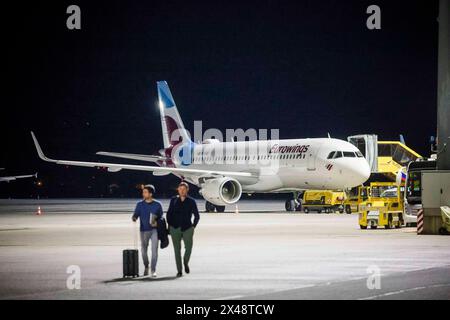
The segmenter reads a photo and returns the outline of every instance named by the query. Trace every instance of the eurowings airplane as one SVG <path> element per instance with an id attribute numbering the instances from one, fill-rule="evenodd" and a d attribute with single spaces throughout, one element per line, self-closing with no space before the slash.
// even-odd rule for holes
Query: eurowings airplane
<path id="1" fill-rule="evenodd" d="M 35 175 L 28 175 L 10 176 L 0 177 L 0 182 L 8 182 L 13 181 L 18 179 L 29 178 L 33 177 L 37 178 L 37 173 L 33 174 Z M 4 170 L 4 168 L 0 168 L 0 170 Z"/>
<path id="2" fill-rule="evenodd" d="M 355 146 L 343 140 L 328 138 L 317 138 L 282 140 L 266 140 L 222 142 L 215 139 L 207 139 L 200 143 L 194 143 L 183 124 L 167 82 L 161 80 L 157 85 L 164 146 L 159 155 L 153 155 L 107 152 L 98 152 L 99 155 L 150 162 L 157 165 L 140 165 L 115 163 L 60 160 L 51 159 L 45 156 L 33 132 L 31 132 L 39 157 L 43 160 L 63 165 L 106 168 L 112 173 L 123 169 L 149 171 L 156 175 L 174 174 L 184 180 L 199 187 L 201 194 L 206 201 L 207 211 L 223 211 L 225 206 L 237 203 L 243 193 L 296 193 L 308 189 L 325 189 L 342 190 L 363 184 L 370 177 L 370 168 L 365 158 Z"/>

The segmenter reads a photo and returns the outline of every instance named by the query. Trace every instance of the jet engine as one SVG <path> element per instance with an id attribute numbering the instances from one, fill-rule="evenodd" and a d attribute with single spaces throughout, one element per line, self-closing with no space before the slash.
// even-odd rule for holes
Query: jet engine
<path id="1" fill-rule="evenodd" d="M 203 197 L 208 201 L 215 205 L 219 206 L 223 206 L 236 203 L 240 198 L 242 194 L 242 189 L 241 185 L 237 180 L 230 178 L 222 177 L 224 178 L 220 178 L 208 179 L 202 184 L 200 192 Z"/>

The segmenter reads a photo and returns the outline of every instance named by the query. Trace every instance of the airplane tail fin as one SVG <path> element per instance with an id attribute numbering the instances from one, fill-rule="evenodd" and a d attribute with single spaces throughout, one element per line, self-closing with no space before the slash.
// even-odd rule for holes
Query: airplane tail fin
<path id="1" fill-rule="evenodd" d="M 181 118 L 179 114 L 174 100 L 168 85 L 166 81 L 158 81 L 157 84 L 158 96 L 161 119 L 162 131 L 165 149 L 176 146 L 180 143 L 189 142 L 191 141 L 189 134 L 185 128 Z"/>

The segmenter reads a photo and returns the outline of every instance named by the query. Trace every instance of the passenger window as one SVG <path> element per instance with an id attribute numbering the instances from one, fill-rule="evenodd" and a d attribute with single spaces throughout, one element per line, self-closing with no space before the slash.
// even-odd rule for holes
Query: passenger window
<path id="1" fill-rule="evenodd" d="M 355 153 L 353 152 L 345 152 L 344 150 L 343 155 L 344 153 L 344 157 L 355 157 Z"/>
<path id="2" fill-rule="evenodd" d="M 334 155 L 335 155 L 335 151 L 333 151 L 328 155 L 327 159 L 333 159 Z"/>

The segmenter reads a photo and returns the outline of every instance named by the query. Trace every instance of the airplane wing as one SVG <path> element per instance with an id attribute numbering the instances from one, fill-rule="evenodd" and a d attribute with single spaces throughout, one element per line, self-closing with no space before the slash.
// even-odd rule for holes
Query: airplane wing
<path id="1" fill-rule="evenodd" d="M 25 178 L 29 178 L 33 177 L 37 178 L 37 172 L 36 174 L 30 175 L 24 175 L 14 176 L 0 177 L 0 182 L 8 182 L 13 181 L 19 179 Z"/>
<path id="2" fill-rule="evenodd" d="M 45 156 L 33 132 L 31 132 L 32 137 L 37 151 L 40 158 L 45 161 L 63 165 L 87 167 L 98 167 L 107 168 L 111 172 L 117 172 L 123 169 L 132 170 L 156 172 L 157 174 L 166 173 L 197 175 L 208 176 L 217 176 L 240 177 L 250 177 L 253 175 L 248 172 L 240 172 L 222 171 L 210 170 L 181 168 L 177 168 L 153 166 L 149 166 L 125 164 L 94 162 L 72 161 L 51 159 Z"/>
<path id="3" fill-rule="evenodd" d="M 128 153 L 106 152 L 101 151 L 96 153 L 98 155 L 120 158 L 136 160 L 142 161 L 153 162 L 163 161 L 167 160 L 167 158 L 162 156 L 154 155 L 131 154 Z"/>

